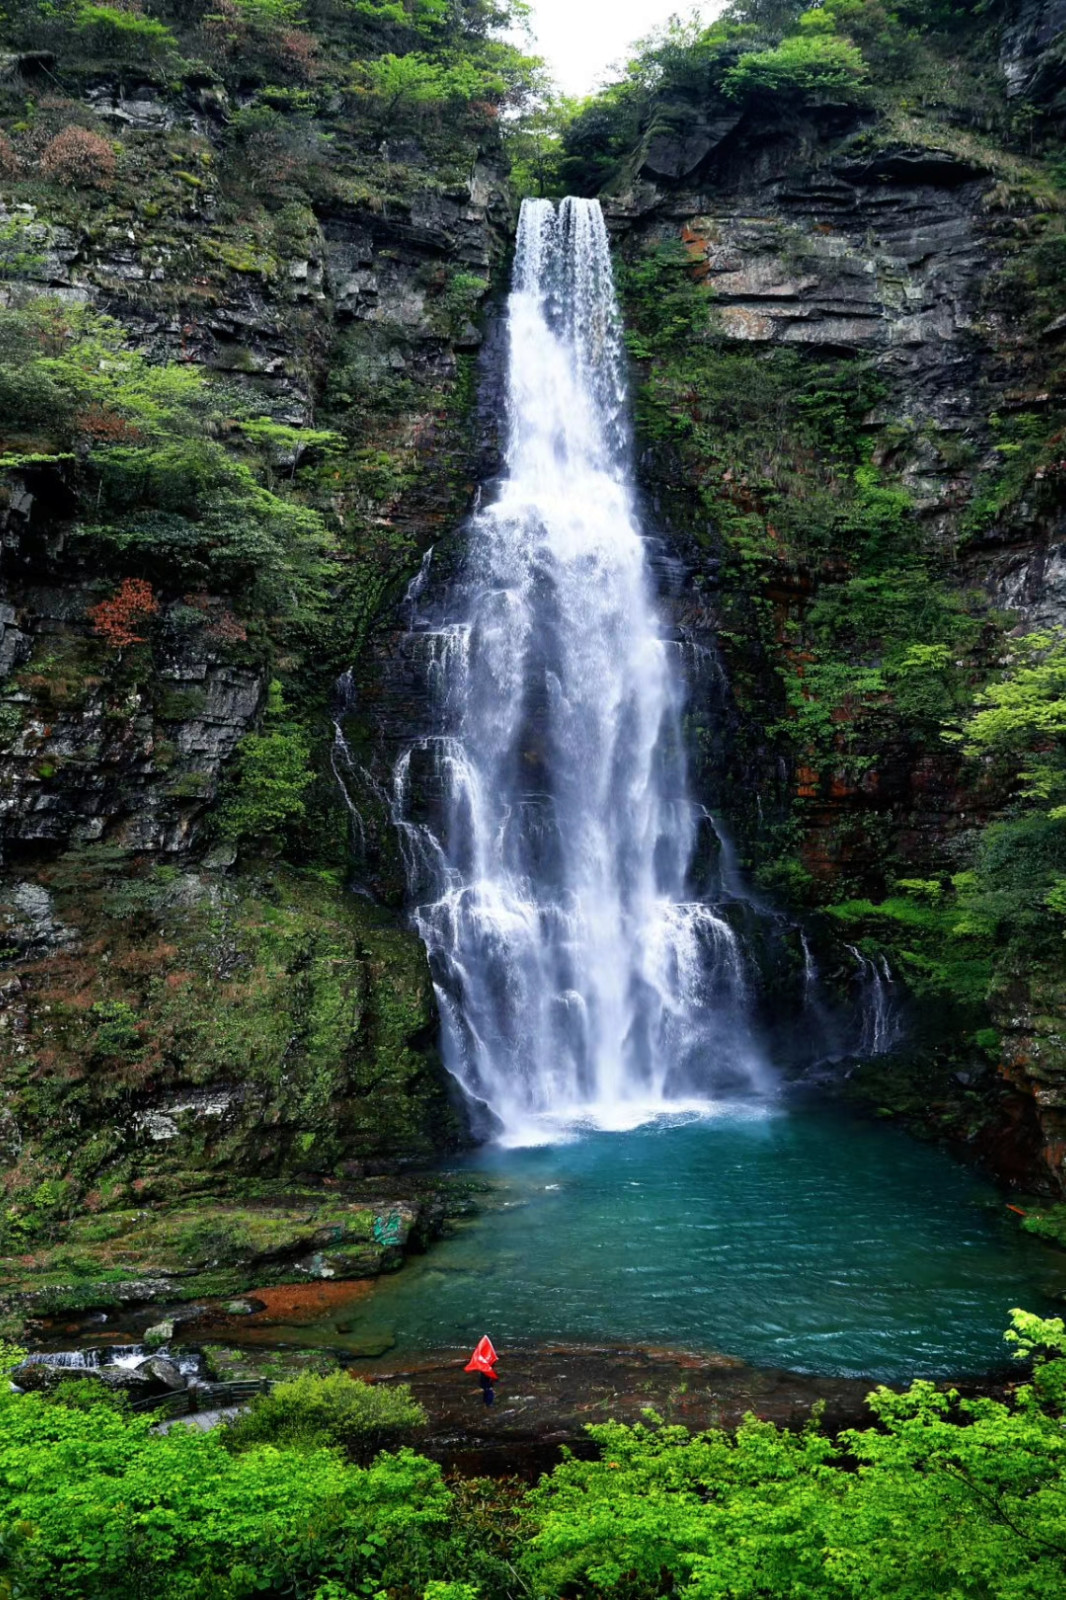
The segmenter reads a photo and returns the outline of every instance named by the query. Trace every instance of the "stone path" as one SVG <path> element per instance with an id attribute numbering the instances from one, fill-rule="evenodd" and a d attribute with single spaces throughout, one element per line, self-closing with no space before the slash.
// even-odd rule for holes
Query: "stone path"
<path id="1" fill-rule="evenodd" d="M 189 1427 L 205 1432 L 236 1416 L 248 1408 L 243 1406 L 234 1406 L 217 1409 L 201 1411 L 168 1420 L 159 1424 L 153 1431 L 163 1434 L 177 1427 Z"/>

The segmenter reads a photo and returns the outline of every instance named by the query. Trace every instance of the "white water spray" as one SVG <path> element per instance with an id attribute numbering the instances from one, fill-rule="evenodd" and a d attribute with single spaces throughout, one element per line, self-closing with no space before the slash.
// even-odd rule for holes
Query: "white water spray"
<path id="1" fill-rule="evenodd" d="M 735 933 L 715 907 L 689 899 L 687 880 L 697 817 L 688 796 L 680 724 L 682 691 L 659 627 L 628 473 L 623 348 L 604 221 L 597 201 L 523 202 L 509 311 L 508 468 L 497 499 L 472 519 L 464 571 L 447 596 L 443 621 L 415 611 L 414 622 L 438 720 L 436 730 L 401 757 L 394 778 L 394 810 L 440 999 L 447 1066 L 472 1095 L 488 1104 L 512 1139 L 528 1138 L 538 1118 L 622 1126 L 652 1111 L 755 1088 L 761 1071 L 748 1029 L 743 961 Z"/>

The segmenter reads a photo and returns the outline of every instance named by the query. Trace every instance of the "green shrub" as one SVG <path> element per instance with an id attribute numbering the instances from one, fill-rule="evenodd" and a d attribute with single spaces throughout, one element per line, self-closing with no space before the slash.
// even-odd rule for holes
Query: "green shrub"
<path id="1" fill-rule="evenodd" d="M 302 1451 L 339 1445 L 351 1460 L 368 1461 L 381 1450 L 402 1444 L 426 1421 L 424 1409 L 412 1398 L 408 1385 L 370 1385 L 340 1373 L 322 1377 L 309 1373 L 275 1387 L 271 1392 L 256 1397 L 248 1411 L 231 1423 L 226 1432 L 226 1447 L 239 1452 L 264 1443 Z"/>
<path id="2" fill-rule="evenodd" d="M 965 725 L 965 749 L 976 756 L 991 755 L 1007 759 L 1022 769 L 1019 774 L 1026 799 L 1047 802 L 1066 802 L 1066 634 L 1061 629 L 1027 635 L 1013 641 L 1003 679 L 985 686 L 974 698 L 974 710 Z M 1048 814 L 1053 818 L 1066 818 L 1066 804 L 1052 804 Z"/>
<path id="3" fill-rule="evenodd" d="M 311 748 L 304 730 L 285 719 L 285 708 L 279 681 L 270 684 L 264 732 L 246 735 L 238 744 L 235 766 L 219 814 L 219 827 L 224 838 L 259 842 L 277 835 L 305 813 L 304 792 L 315 776 L 309 767 Z"/>
<path id="4" fill-rule="evenodd" d="M 387 1588 L 418 1594 L 439 1571 L 435 1554 L 446 1545 L 451 1498 L 437 1466 L 406 1451 L 381 1457 L 368 1470 L 345 1465 L 334 1450 L 250 1449 L 234 1456 L 224 1446 L 221 1430 L 175 1429 L 165 1436 L 152 1435 L 152 1417 L 125 1417 L 100 1404 L 85 1412 L 62 1405 L 47 1405 L 38 1395 L 0 1394 L 0 1591 L 31 1600 L 246 1600 L 263 1595 L 311 1600 L 329 1583 L 342 1582 L 363 1597 Z"/>
<path id="5" fill-rule="evenodd" d="M 92 1012 L 95 1026 L 92 1038 L 91 1053 L 94 1058 L 126 1061 L 143 1050 L 143 1042 L 138 1025 L 137 1013 L 128 1002 L 113 999 L 93 1003 Z"/>
<path id="6" fill-rule="evenodd" d="M 176 46 L 176 40 L 171 30 L 158 20 L 140 12 L 103 4 L 83 3 L 76 14 L 75 27 L 100 55 L 141 62 L 160 57 Z"/>
<path id="7" fill-rule="evenodd" d="M 100 1406 L 123 1414 L 129 1411 L 129 1396 L 124 1390 L 112 1390 L 93 1378 L 76 1376 L 76 1372 L 62 1378 L 53 1388 L 42 1393 L 41 1398 L 45 1404 L 62 1406 L 82 1412 L 89 1412 Z"/>
<path id="8" fill-rule="evenodd" d="M 8 1374 L 26 1358 L 27 1351 L 24 1347 L 10 1342 L 4 1338 L 0 1338 L 0 1376 Z"/>
<path id="9" fill-rule="evenodd" d="M 831 35 L 815 33 L 786 38 L 774 49 L 745 54 L 724 75 L 723 84 L 726 94 L 735 99 L 748 99 L 758 94 L 789 95 L 807 100 L 858 103 L 866 99 L 868 70 L 861 51 L 848 40 Z"/>
<path id="10" fill-rule="evenodd" d="M 846 1432 L 834 1443 L 814 1426 L 795 1434 L 749 1416 L 735 1436 L 717 1431 L 693 1437 L 682 1428 L 606 1425 L 589 1429 L 602 1451 L 597 1462 L 566 1460 L 530 1494 L 532 1536 L 521 1561 L 536 1595 L 608 1593 L 633 1600 L 673 1594 L 684 1600 L 806 1600 L 1052 1600 L 1066 1596 L 1066 1460 L 1061 1415 L 1066 1379 L 1066 1331 L 1060 1318 L 1046 1321 L 1015 1311 L 1011 1337 L 1019 1353 L 1038 1354 L 1033 1383 L 1019 1389 L 1014 1407 L 992 1399 L 964 1400 L 923 1380 L 901 1395 L 880 1387 L 869 1397 L 877 1426 Z"/>
<path id="11" fill-rule="evenodd" d="M 1059 1203 L 1028 1211 L 1022 1222 L 1022 1226 L 1025 1231 L 1052 1241 L 1061 1247 L 1066 1249 L 1066 1204 Z"/>
<path id="12" fill-rule="evenodd" d="M 957 881 L 958 889 L 915 879 L 897 884 L 907 894 L 890 896 L 876 905 L 867 900 L 854 900 L 826 907 L 828 914 L 848 927 L 851 939 L 858 935 L 872 956 L 887 950 L 897 971 L 903 973 L 912 992 L 982 1014 L 993 974 L 991 955 L 993 930 L 966 890 L 968 879 L 964 874 Z M 999 1035 L 984 1029 L 995 1045 Z"/>
<path id="13" fill-rule="evenodd" d="M 75 446 L 86 464 L 77 481 L 85 508 L 73 534 L 78 546 L 137 577 L 183 591 L 206 584 L 240 594 L 250 607 L 285 619 L 304 620 L 324 603 L 323 581 L 330 568 L 327 534 L 320 514 L 299 502 L 289 482 L 281 493 L 261 481 L 272 476 L 278 431 L 241 417 L 241 399 L 189 363 L 153 363 L 131 346 L 118 323 L 90 309 L 38 296 L 18 310 L 0 310 L 0 407 L 7 429 L 35 434 L 42 429 L 62 451 Z M 215 437 L 235 421 L 248 421 L 247 436 L 257 452 L 252 460 L 237 456 Z M 286 444 L 295 459 L 304 443 L 323 447 L 331 436 L 314 430 L 285 429 Z"/>

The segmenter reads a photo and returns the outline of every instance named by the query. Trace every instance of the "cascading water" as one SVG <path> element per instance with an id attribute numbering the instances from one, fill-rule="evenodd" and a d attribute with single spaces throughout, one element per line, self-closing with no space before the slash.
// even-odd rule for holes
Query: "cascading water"
<path id="1" fill-rule="evenodd" d="M 402 756 L 395 773 L 395 806 L 417 907 L 414 918 L 431 957 L 441 1009 L 447 1065 L 471 1095 L 489 1104 L 509 1137 L 528 1138 L 538 1117 L 627 1126 L 655 1107 L 755 1088 L 761 1068 L 748 1028 L 742 955 L 734 931 L 715 907 L 688 898 L 687 877 L 698 821 L 687 791 L 680 723 L 682 686 L 656 614 L 628 470 L 623 349 L 605 225 L 597 201 L 523 202 L 509 311 L 507 471 L 496 499 L 472 518 L 464 569 L 437 613 L 416 609 L 413 618 L 438 719 L 435 731 Z M 430 816 L 415 813 L 427 791 L 435 797 Z"/>
<path id="2" fill-rule="evenodd" d="M 892 993 L 896 984 L 885 955 L 874 958 L 866 957 L 856 946 L 848 945 L 847 948 L 856 961 L 861 1027 L 857 1053 L 862 1056 L 881 1055 L 893 1049 L 899 1042 L 902 1032 L 902 1024 Z"/>

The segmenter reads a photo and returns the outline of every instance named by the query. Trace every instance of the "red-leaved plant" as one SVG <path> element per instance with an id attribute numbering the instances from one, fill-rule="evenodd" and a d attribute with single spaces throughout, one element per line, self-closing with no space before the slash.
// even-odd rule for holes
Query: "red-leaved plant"
<path id="1" fill-rule="evenodd" d="M 69 126 L 60 131 L 45 147 L 40 156 L 40 168 L 47 178 L 76 187 L 103 186 L 114 176 L 116 161 L 114 149 L 107 140 L 87 129 L 77 126 Z"/>
<path id="2" fill-rule="evenodd" d="M 140 579 L 126 578 L 112 597 L 89 608 L 87 613 L 93 624 L 93 632 L 104 639 L 111 648 L 121 649 L 127 646 L 145 642 L 145 635 L 135 631 L 159 611 L 159 603 L 154 596 L 150 582 Z"/>

